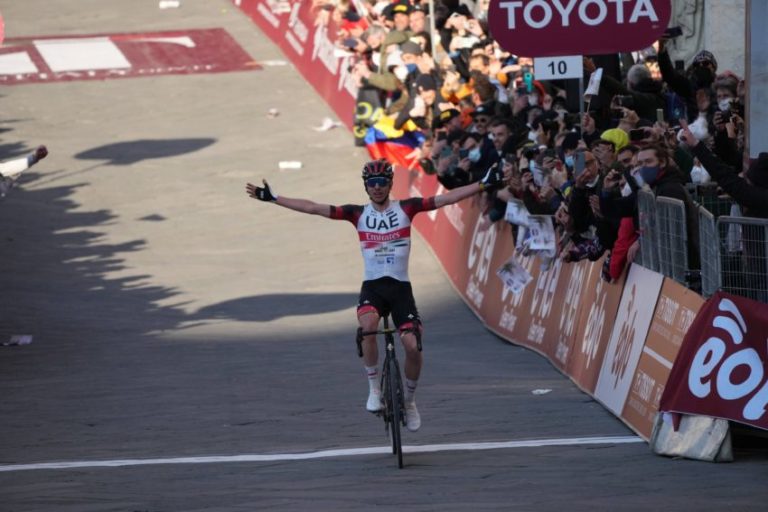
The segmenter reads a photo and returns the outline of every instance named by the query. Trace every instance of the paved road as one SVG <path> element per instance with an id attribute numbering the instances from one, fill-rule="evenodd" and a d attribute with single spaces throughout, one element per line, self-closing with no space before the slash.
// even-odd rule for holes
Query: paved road
<path id="1" fill-rule="evenodd" d="M 348 224 L 304 216 L 247 199 L 244 182 L 268 177 L 278 193 L 340 204 L 364 200 L 357 172 L 365 157 L 344 130 L 313 131 L 330 111 L 289 66 L 249 71 L 4 87 L 2 91 L 2 159 L 45 142 L 51 152 L 0 205 L 0 340 L 15 334 L 33 334 L 32 345 L 0 348 L 0 511 L 37 511 L 360 510 L 375 506 L 384 510 L 651 510 L 765 510 L 767 458 L 763 452 L 743 452 L 735 464 L 719 465 L 654 457 L 643 442 L 518 447 L 514 442 L 632 436 L 630 431 L 538 356 L 490 335 L 455 295 L 425 245 L 417 238 L 412 253 L 412 279 L 426 325 L 426 364 L 418 394 L 424 424 L 420 433 L 404 435 L 407 446 L 439 445 L 436 450 L 405 454 L 406 469 L 397 471 L 391 454 L 350 450 L 387 447 L 382 425 L 363 410 L 367 387 L 353 346 L 354 306 L 362 268 L 354 232 Z M 8 36 L 69 35 L 224 27 L 257 62 L 284 58 L 247 19 L 225 1 L 183 1 L 180 9 L 158 10 L 157 2 L 0 0 Z M 442 445 L 491 442 L 510 443 L 507 448 L 457 450 Z M 97 461 L 143 460 L 138 466 L 98 467 Z M 303 160 L 302 170 L 278 171 L 279 160 Z M 62 461 L 79 463 L 69 469 L 48 469 L 41 465 Z M 317 454 L 323 457 L 288 460 L 283 454 Z M 281 111 L 275 120 L 265 116 L 270 107 Z M 552 389 L 547 395 L 532 395 L 534 389 Z M 237 461 L 239 455 L 271 456 Z"/>

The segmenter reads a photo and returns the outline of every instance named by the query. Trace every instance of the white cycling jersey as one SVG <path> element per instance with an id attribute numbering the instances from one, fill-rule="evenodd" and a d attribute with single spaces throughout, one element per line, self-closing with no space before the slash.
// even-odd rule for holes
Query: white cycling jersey
<path id="1" fill-rule="evenodd" d="M 331 219 L 347 220 L 357 227 L 364 263 L 364 280 L 374 280 L 383 277 L 389 277 L 402 281 L 409 282 L 408 263 L 411 243 L 410 239 L 411 221 L 418 212 L 436 209 L 434 197 L 430 198 L 416 197 L 400 201 L 392 200 L 385 211 L 377 211 L 370 203 L 366 205 L 331 206 Z"/>

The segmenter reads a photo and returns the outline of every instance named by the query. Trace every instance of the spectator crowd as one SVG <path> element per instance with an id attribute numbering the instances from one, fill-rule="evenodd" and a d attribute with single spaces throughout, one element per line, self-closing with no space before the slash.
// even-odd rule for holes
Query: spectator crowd
<path id="1" fill-rule="evenodd" d="M 371 127 L 384 124 L 396 135 L 415 134 L 418 141 L 406 156 L 406 165 L 435 176 L 448 190 L 480 179 L 490 166 L 502 166 L 506 179 L 505 187 L 483 194 L 480 207 L 491 222 L 503 219 L 510 200 L 521 201 L 530 214 L 552 216 L 558 236 L 557 257 L 570 262 L 586 258 L 595 261 L 605 255 L 603 274 L 607 281 L 617 280 L 639 251 L 638 190 L 650 190 L 655 196 L 679 199 L 685 203 L 689 270 L 700 269 L 696 193 L 704 189 L 731 196 L 745 217 L 768 218 L 768 153 L 750 165 L 744 149 L 744 115 L 745 81 L 733 72 L 719 68 L 716 56 L 706 49 L 698 52 L 687 67 L 671 59 L 668 49 L 675 40 L 662 38 L 650 49 L 632 54 L 584 56 L 583 67 L 585 83 L 599 67 L 603 70 L 598 93 L 587 102 L 589 110 L 581 114 L 584 102 L 575 80 L 547 81 L 535 79 L 532 59 L 506 52 L 489 34 L 486 21 L 487 2 L 434 1 L 434 13 L 429 13 L 427 1 L 313 0 L 318 12 L 336 21 L 339 49 L 353 55 L 350 70 L 363 97 L 375 98 L 376 114 L 363 121 Z M 430 15 L 438 37 L 430 37 Z"/>

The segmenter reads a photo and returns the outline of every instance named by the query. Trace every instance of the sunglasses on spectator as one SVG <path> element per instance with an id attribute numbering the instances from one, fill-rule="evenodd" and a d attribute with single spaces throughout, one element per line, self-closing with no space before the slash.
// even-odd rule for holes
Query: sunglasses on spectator
<path id="1" fill-rule="evenodd" d="M 372 177 L 374 178 L 369 178 L 365 181 L 366 187 L 373 188 L 377 186 L 383 188 L 389 185 L 392 181 L 387 178 L 383 177 Z"/>

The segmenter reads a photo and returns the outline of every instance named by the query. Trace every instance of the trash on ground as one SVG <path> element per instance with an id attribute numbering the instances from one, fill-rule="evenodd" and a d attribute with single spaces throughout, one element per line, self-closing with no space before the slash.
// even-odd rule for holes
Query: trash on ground
<path id="1" fill-rule="evenodd" d="M 264 60 L 266 61 L 261 61 L 260 64 L 264 66 L 284 66 L 288 65 L 288 62 L 284 60 Z"/>
<path id="2" fill-rule="evenodd" d="M 181 2 L 178 0 L 160 0 L 158 7 L 161 9 L 176 8 L 180 7 Z"/>
<path id="3" fill-rule="evenodd" d="M 326 116 L 323 120 L 320 126 L 314 127 L 312 128 L 316 131 L 322 132 L 331 130 L 331 129 L 342 126 L 342 123 L 338 121 L 334 121 L 334 120 Z"/>
<path id="4" fill-rule="evenodd" d="M 532 394 L 537 395 L 542 395 L 550 393 L 553 390 L 551 389 L 536 389 L 532 391 Z"/>
<path id="5" fill-rule="evenodd" d="M 278 109 L 276 108 L 271 108 L 268 110 L 267 117 L 267 118 L 272 119 L 277 117 L 280 113 Z"/>
<path id="6" fill-rule="evenodd" d="M 280 161 L 279 163 L 279 167 L 281 170 L 294 169 L 301 169 L 302 167 L 302 162 L 298 161 Z"/>
<path id="7" fill-rule="evenodd" d="M 0 345 L 5 346 L 18 346 L 31 344 L 33 337 L 32 335 L 12 335 L 8 342 L 4 342 Z"/>

